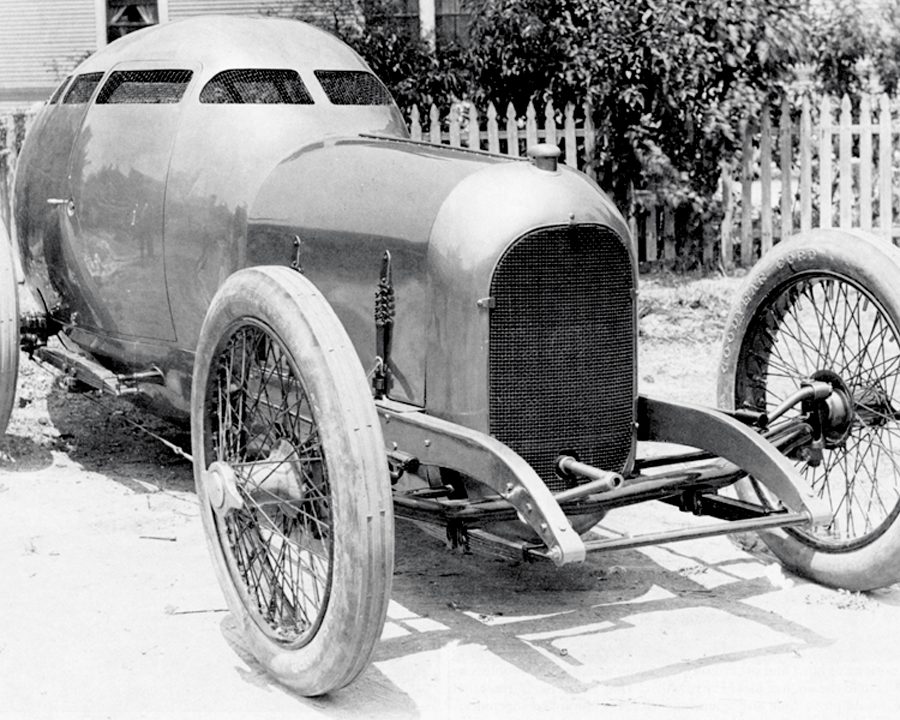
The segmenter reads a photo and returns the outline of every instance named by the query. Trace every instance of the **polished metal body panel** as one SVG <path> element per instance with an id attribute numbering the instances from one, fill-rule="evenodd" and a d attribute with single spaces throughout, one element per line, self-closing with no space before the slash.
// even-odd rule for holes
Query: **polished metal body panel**
<path id="1" fill-rule="evenodd" d="M 252 210 L 247 254 L 249 264 L 283 263 L 292 256 L 293 237 L 301 238 L 300 260 L 303 270 L 327 297 L 349 333 L 366 368 L 371 367 L 375 354 L 375 328 L 372 316 L 375 287 L 384 250 L 392 254 L 396 304 L 392 359 L 394 367 L 392 397 L 425 406 L 426 357 L 431 349 L 426 339 L 435 326 L 434 308 L 442 303 L 434 296 L 430 246 L 443 240 L 433 234 L 434 221 L 459 184 L 472 176 L 485 178 L 480 184 L 487 186 L 495 169 L 517 162 L 483 153 L 472 153 L 426 144 L 374 138 L 341 139 L 306 148 L 285 161 L 267 179 Z M 454 280 L 465 284 L 467 267 L 457 267 Z M 466 321 L 479 322 L 479 316 L 473 300 Z M 495 254 L 505 240 L 494 238 L 491 243 Z"/>
<path id="2" fill-rule="evenodd" d="M 590 178 L 557 163 L 558 148 L 539 146 L 534 161 L 410 141 L 401 113 L 377 83 L 356 95 L 344 88 L 329 97 L 328 82 L 369 70 L 353 51 L 326 33 L 298 22 L 265 18 L 205 17 L 136 31 L 95 54 L 79 67 L 59 102 L 48 103 L 36 119 L 20 156 L 15 188 L 15 228 L 26 282 L 47 310 L 31 319 L 36 328 L 60 330 L 80 349 L 28 346 L 82 384 L 148 401 L 156 412 L 177 420 L 189 416 L 194 353 L 205 314 L 220 285 L 238 269 L 256 265 L 293 266 L 319 288 L 344 324 L 365 370 L 374 371 L 385 347 L 384 312 L 390 315 L 391 350 L 387 376 L 376 375 L 376 401 L 395 479 L 423 470 L 400 504 L 412 517 L 445 524 L 459 540 L 467 522 L 494 519 L 500 536 L 475 528 L 473 534 L 520 557 L 547 557 L 560 564 L 583 560 L 587 546 L 577 535 L 597 522 L 610 507 L 651 497 L 668 498 L 734 481 L 737 468 L 656 478 L 635 472 L 634 449 L 638 424 L 647 438 L 693 444 L 734 457 L 799 512 L 773 520 L 761 506 L 742 528 L 794 524 L 817 515 L 779 451 L 729 418 L 645 399 L 637 405 L 637 257 L 625 220 Z M 276 93 L 242 96 L 223 80 L 212 79 L 268 73 L 284 84 Z M 108 103 L 121 78 L 154 77 L 161 95 Z M 580 456 L 596 473 L 574 477 L 559 462 Z M 620 472 L 631 485 L 594 488 L 589 479 Z M 391 301 L 375 309 L 376 289 Z M 279 104 L 252 104 L 277 97 Z"/>
<path id="3" fill-rule="evenodd" d="M 205 17 L 158 26 L 126 36 L 85 60 L 73 74 L 102 73 L 105 82 L 113 71 L 128 69 L 191 69 L 191 80 L 180 102 L 173 104 L 96 104 L 96 91 L 90 102 L 45 104 L 30 131 L 21 155 L 15 191 L 17 239 L 28 281 L 49 309 L 60 312 L 72 338 L 86 350 L 116 366 L 131 369 L 157 365 L 173 372 L 172 389 L 186 401 L 193 351 L 205 311 L 216 289 L 228 275 L 246 264 L 246 217 L 261 184 L 280 161 L 326 138 L 369 131 L 406 138 L 406 127 L 395 105 L 331 105 L 315 76 L 315 70 L 368 70 L 355 52 L 327 33 L 302 23 L 268 18 Z M 313 99 L 312 105 L 200 104 L 199 92 L 216 73 L 235 68 L 289 68 L 297 71 Z M 47 199 L 72 199 L 75 213 L 67 213 L 65 205 L 48 205 Z"/>
<path id="4" fill-rule="evenodd" d="M 395 105 L 332 105 L 317 79 L 315 70 L 368 70 L 354 52 L 329 35 L 301 23 L 271 19 L 206 18 L 161 26 L 129 35 L 86 60 L 74 74 L 102 72 L 105 76 L 89 105 L 47 104 L 23 152 L 24 167 L 16 188 L 19 240 L 29 281 L 80 346 L 111 367 L 129 371 L 159 367 L 167 382 L 151 391 L 182 412 L 186 411 L 193 352 L 205 312 L 218 287 L 233 272 L 247 265 L 300 263 L 302 271 L 320 288 L 344 324 L 367 371 L 375 361 L 374 292 L 384 251 L 391 252 L 396 299 L 390 396 L 479 431 L 488 433 L 488 297 L 498 260 L 517 239 L 538 228 L 576 223 L 606 226 L 629 244 L 627 226 L 606 196 L 587 177 L 563 166 L 549 172 L 521 159 L 412 142 Z M 312 104 L 208 104 L 200 102 L 201 89 L 219 72 L 239 68 L 289 68 L 297 71 L 311 96 Z M 143 69 L 190 70 L 191 78 L 179 102 L 168 104 L 99 104 L 94 101 L 113 71 Z M 48 198 L 72 198 L 74 210 L 45 204 Z"/>
<path id="5" fill-rule="evenodd" d="M 100 334 L 172 342 L 176 339 L 166 288 L 163 236 L 164 208 L 169 161 L 182 113 L 180 104 L 96 104 L 90 104 L 69 160 L 67 196 L 74 202 L 74 213 L 58 210 L 63 246 L 67 251 L 67 262 L 78 269 L 77 276 L 62 289 L 73 311 L 79 312 L 79 325 Z M 113 71 L 154 68 L 157 64 L 145 60 L 114 64 Z"/>
<path id="6" fill-rule="evenodd" d="M 68 162 L 87 109 L 87 103 L 46 105 L 35 119 L 28 133 L 16 166 L 14 221 L 18 239 L 21 260 L 30 280 L 41 293 L 50 308 L 60 300 L 56 288 L 67 285 L 72 271 L 62 257 L 61 229 L 57 208 L 47 203 L 48 198 L 66 198 L 68 191 Z"/>

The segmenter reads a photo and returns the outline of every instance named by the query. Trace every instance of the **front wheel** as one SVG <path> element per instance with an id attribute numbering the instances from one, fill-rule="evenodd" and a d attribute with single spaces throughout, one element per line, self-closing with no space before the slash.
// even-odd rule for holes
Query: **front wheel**
<path id="1" fill-rule="evenodd" d="M 305 695 L 319 695 L 349 684 L 366 666 L 383 627 L 390 592 L 393 563 L 393 519 L 387 463 L 381 430 L 366 379 L 351 342 L 327 302 L 310 282 L 294 271 L 281 267 L 255 267 L 233 274 L 218 291 L 206 315 L 196 353 L 191 404 L 194 472 L 203 523 L 219 582 L 250 650 L 271 675 Z"/>
<path id="2" fill-rule="evenodd" d="M 719 374 L 719 404 L 724 408 L 770 411 L 809 378 L 832 383 L 837 407 L 817 446 L 796 448 L 789 453 L 810 488 L 831 510 L 830 522 L 814 529 L 792 529 L 760 533 L 765 542 L 786 567 L 824 584 L 854 590 L 869 590 L 900 581 L 900 382 L 900 255 L 894 247 L 867 236 L 820 229 L 780 245 L 753 268 L 728 321 Z M 742 498 L 767 505 L 777 502 L 758 483 L 748 479 L 737 484 Z"/>

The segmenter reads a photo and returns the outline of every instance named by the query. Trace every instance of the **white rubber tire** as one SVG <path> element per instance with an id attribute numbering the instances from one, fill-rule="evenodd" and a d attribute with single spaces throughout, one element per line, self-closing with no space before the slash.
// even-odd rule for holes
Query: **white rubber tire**
<path id="1" fill-rule="evenodd" d="M 727 322 L 718 378 L 718 404 L 726 410 L 742 403 L 742 379 L 761 375 L 753 364 L 759 356 L 759 348 L 749 349 L 753 338 L 766 338 L 771 336 L 753 328 L 765 317 L 769 323 L 781 311 L 776 303 L 786 303 L 794 283 L 827 281 L 865 296 L 895 334 L 900 330 L 900 252 L 892 245 L 864 233 L 833 230 L 815 230 L 780 244 L 760 260 L 748 275 Z M 877 527 L 845 542 L 818 541 L 814 535 L 806 535 L 801 531 L 767 531 L 759 536 L 788 569 L 825 585 L 859 591 L 874 589 L 900 581 L 900 502 L 894 501 Z M 893 479 L 878 472 L 878 481 L 894 497 L 900 497 L 900 472 L 899 468 Z M 749 481 L 743 480 L 737 484 L 737 494 L 745 500 L 759 502 L 759 496 Z M 827 357 L 829 351 L 822 351 L 822 366 L 842 363 Z M 860 433 L 858 440 L 852 435 L 846 443 L 858 442 L 860 448 L 869 434 Z M 822 497 L 827 501 L 831 496 L 831 488 Z M 743 381 L 743 387 L 749 387 L 752 381 Z M 835 487 L 836 493 L 848 491 Z M 900 406 L 900 397 L 892 399 Z"/>
<path id="2" fill-rule="evenodd" d="M 368 383 L 350 340 L 330 306 L 314 286 L 299 273 L 284 267 L 254 267 L 234 273 L 219 289 L 207 313 L 197 348 L 192 389 L 192 440 L 195 478 L 203 523 L 218 578 L 230 609 L 252 653 L 274 678 L 307 696 L 321 695 L 347 685 L 363 671 L 381 634 L 390 595 L 393 566 L 393 511 L 384 442 Z M 216 359 L 226 337 L 248 323 L 264 328 L 287 354 L 296 371 L 315 420 L 330 489 L 331 583 L 318 625 L 299 647 L 272 639 L 248 604 L 246 588 L 235 572 L 216 512 L 212 510 L 204 473 L 210 464 L 211 426 L 217 411 L 209 405 Z"/>
<path id="3" fill-rule="evenodd" d="M 19 362 L 19 325 L 18 288 L 13 243 L 3 224 L 0 220 L 0 435 L 5 433 L 14 404 Z"/>

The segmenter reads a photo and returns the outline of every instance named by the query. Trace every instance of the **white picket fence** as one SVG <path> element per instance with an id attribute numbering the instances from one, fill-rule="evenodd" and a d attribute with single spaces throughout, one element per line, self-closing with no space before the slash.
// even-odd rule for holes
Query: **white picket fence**
<path id="1" fill-rule="evenodd" d="M 762 112 L 758 126 L 747 122 L 744 129 L 741 173 L 740 218 L 738 238 L 741 258 L 753 259 L 769 250 L 775 240 L 815 227 L 859 228 L 877 234 L 890 243 L 900 230 L 895 225 L 894 203 L 898 195 L 894 170 L 897 160 L 895 104 L 888 95 L 862 95 L 855 114 L 849 97 L 845 96 L 837 103 L 830 97 L 820 98 L 816 104 L 807 94 L 801 98 L 799 112 L 785 100 L 781 106 L 777 127 L 773 125 L 768 108 Z M 727 229 L 723 234 L 723 256 L 731 254 L 724 241 L 732 238 Z"/>
<path id="2" fill-rule="evenodd" d="M 596 132 L 591 121 L 592 115 L 590 104 L 579 106 L 570 103 L 558 112 L 551 101 L 546 104 L 541 115 L 542 122 L 538 123 L 538 112 L 533 102 L 528 104 L 524 117 L 518 113 L 512 104 L 508 105 L 505 116 L 501 117 L 493 104 L 489 104 L 483 117 L 472 103 L 465 102 L 454 104 L 448 113 L 442 113 L 434 104 L 429 108 L 425 124 L 418 106 L 413 106 L 408 114 L 410 132 L 413 139 L 504 154 L 515 157 L 523 156 L 528 147 L 541 141 L 558 145 L 561 150 L 561 159 L 565 164 L 591 173 L 590 159 L 596 146 Z"/>
<path id="3" fill-rule="evenodd" d="M 770 249 L 775 241 L 811 227 L 859 228 L 882 235 L 888 242 L 900 234 L 900 228 L 896 227 L 894 205 L 900 193 L 893 170 L 898 158 L 894 101 L 886 95 L 861 97 L 855 118 L 849 97 L 842 98 L 838 106 L 829 96 L 814 100 L 804 93 L 797 107 L 783 100 L 776 126 L 767 107 L 757 120 L 743 123 L 741 164 L 737 179 L 723 172 L 720 189 L 725 213 L 719 234 L 702 248 L 703 260 L 708 265 L 718 258 L 726 268 L 737 261 L 748 266 Z M 523 118 L 510 105 L 502 118 L 491 104 L 482 117 L 470 103 L 459 103 L 445 115 L 432 105 L 424 118 L 416 106 L 408 112 L 412 138 L 521 156 L 529 145 L 539 141 L 555 143 L 561 146 L 563 162 L 592 174 L 591 160 L 598 137 L 590 119 L 590 106 L 567 105 L 561 113 L 549 102 L 541 113 L 530 103 Z M 669 205 L 657 206 L 651 192 L 636 192 L 634 206 L 625 209 L 639 244 L 642 260 L 675 262 L 678 255 L 676 209 Z"/>
<path id="4" fill-rule="evenodd" d="M 736 178 L 724 172 L 720 182 L 725 215 L 720 230 L 701 248 L 705 264 L 719 261 L 728 268 L 737 260 L 747 266 L 770 249 L 775 242 L 799 230 L 820 227 L 860 228 L 880 234 L 887 242 L 900 235 L 894 207 L 900 193 L 893 167 L 898 161 L 896 103 L 886 95 L 861 97 L 855 114 L 850 98 L 843 97 L 838 105 L 828 97 L 815 100 L 804 94 L 796 106 L 784 100 L 775 124 L 768 109 L 757 120 L 744 122 L 742 161 Z M 527 147 L 541 141 L 560 145 L 562 162 L 593 175 L 591 163 L 599 136 L 591 121 L 591 106 L 570 104 L 559 110 L 550 101 L 540 109 L 530 102 L 522 116 L 510 104 L 502 116 L 492 104 L 482 113 L 471 103 L 461 101 L 445 112 L 432 105 L 423 112 L 414 105 L 406 114 L 413 139 L 516 156 L 524 156 Z M 680 250 L 675 208 L 670 205 L 656 206 L 653 192 L 637 192 L 632 208 L 624 208 L 639 244 L 641 260 L 674 263 Z M 10 221 L 12 177 L 16 161 L 16 149 L 32 118 L 0 117 L 0 213 L 5 223 Z"/>

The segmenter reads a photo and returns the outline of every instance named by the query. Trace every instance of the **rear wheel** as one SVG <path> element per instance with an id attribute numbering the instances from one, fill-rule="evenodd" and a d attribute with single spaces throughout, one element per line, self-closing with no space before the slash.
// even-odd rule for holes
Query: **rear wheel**
<path id="1" fill-rule="evenodd" d="M 219 290 L 206 316 L 197 350 L 192 393 L 192 438 L 195 477 L 203 522 L 220 584 L 251 651 L 273 676 L 306 695 L 320 695 L 348 684 L 364 669 L 381 634 L 390 593 L 393 561 L 393 518 L 386 458 L 380 426 L 366 380 L 352 344 L 326 301 L 304 277 L 285 267 L 257 267 L 235 273 Z"/>
<path id="2" fill-rule="evenodd" d="M 11 240 L 0 220 L 0 436 L 6 430 L 14 402 L 17 379 L 19 355 L 19 333 L 18 288 L 15 268 L 14 249 Z"/>
<path id="3" fill-rule="evenodd" d="M 824 526 L 762 533 L 763 539 L 784 564 L 799 573 L 826 584 L 856 590 L 874 589 L 900 580 L 900 402 L 900 252 L 875 240 L 835 231 L 817 231 L 779 246 L 755 266 L 728 323 L 719 380 L 719 403 L 724 407 L 771 411 L 809 377 L 832 384 L 832 410 L 818 448 L 805 446 L 789 453 L 811 489 L 831 510 L 831 520 Z M 757 483 L 748 479 L 737 486 L 743 498 L 770 505 L 778 503 Z"/>

